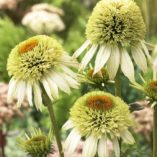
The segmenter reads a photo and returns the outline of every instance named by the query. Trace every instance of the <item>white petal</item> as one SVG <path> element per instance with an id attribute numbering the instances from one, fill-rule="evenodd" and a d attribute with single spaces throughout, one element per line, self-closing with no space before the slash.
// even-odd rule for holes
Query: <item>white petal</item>
<path id="1" fill-rule="evenodd" d="M 23 102 L 24 98 L 25 98 L 26 90 L 26 82 L 22 81 L 18 81 L 16 92 L 17 94 L 17 98 L 18 102 L 17 100 L 17 106 L 20 107 L 22 102 Z"/>
<path id="2" fill-rule="evenodd" d="M 74 78 L 78 78 L 77 77 L 76 73 L 75 73 L 70 69 L 67 67 L 63 65 L 61 65 L 62 70 L 67 74 Z"/>
<path id="3" fill-rule="evenodd" d="M 67 83 L 62 77 L 63 76 L 59 75 L 61 74 L 53 71 L 51 73 L 51 78 L 57 85 L 60 89 L 61 90 L 66 93 L 69 94 L 70 94 L 71 91 Z"/>
<path id="4" fill-rule="evenodd" d="M 14 94 L 17 84 L 17 81 L 12 78 L 9 83 L 9 86 L 7 98 L 7 102 L 10 103 L 12 101 Z"/>
<path id="5" fill-rule="evenodd" d="M 92 58 L 96 52 L 98 45 L 92 45 L 92 47 L 90 49 L 83 58 L 82 62 L 81 63 L 80 70 L 86 69 L 85 68 Z"/>
<path id="6" fill-rule="evenodd" d="M 66 81 L 69 86 L 76 89 L 78 88 L 79 84 L 78 82 L 69 76 L 65 74 L 62 74 L 63 77 Z"/>
<path id="7" fill-rule="evenodd" d="M 121 69 L 125 76 L 128 77 L 129 80 L 134 81 L 135 80 L 134 73 L 134 67 L 131 59 L 128 53 L 124 48 L 121 52 Z"/>
<path id="8" fill-rule="evenodd" d="M 135 142 L 135 141 L 131 133 L 127 130 L 126 130 L 121 133 L 121 137 L 125 143 L 132 144 L 136 143 Z"/>
<path id="9" fill-rule="evenodd" d="M 147 71 L 147 63 L 146 58 L 144 54 L 140 48 L 136 47 L 132 48 L 132 56 L 135 62 L 142 71 L 145 72 Z"/>
<path id="10" fill-rule="evenodd" d="M 98 147 L 98 156 L 101 157 L 109 157 L 109 154 L 107 148 L 107 138 L 106 137 L 102 137 L 99 142 Z"/>
<path id="11" fill-rule="evenodd" d="M 112 81 L 115 77 L 119 68 L 120 60 L 120 51 L 118 47 L 117 46 L 113 46 L 111 49 L 111 54 L 109 59 L 107 63 L 107 69 L 111 80 L 112 78 Z"/>
<path id="12" fill-rule="evenodd" d="M 152 61 L 152 59 L 146 46 L 144 43 L 144 41 L 141 41 L 141 44 L 143 49 L 145 53 L 145 54 L 150 61 Z"/>
<path id="13" fill-rule="evenodd" d="M 86 139 L 86 140 L 84 144 L 83 150 L 82 157 L 94 157 L 96 153 L 97 149 L 97 147 L 98 139 L 96 137 L 90 136 Z"/>
<path id="14" fill-rule="evenodd" d="M 106 46 L 106 47 L 103 45 L 101 45 L 96 57 L 94 70 L 94 74 L 95 74 L 100 71 L 103 66 L 105 65 L 109 58 L 111 53 L 111 49 Z"/>
<path id="15" fill-rule="evenodd" d="M 119 143 L 117 138 L 114 138 L 113 141 L 113 145 L 115 153 L 115 155 L 116 157 L 120 157 L 120 150 Z"/>
<path id="16" fill-rule="evenodd" d="M 63 125 L 62 129 L 64 130 L 68 130 L 74 127 L 73 122 L 70 120 L 69 120 Z"/>
<path id="17" fill-rule="evenodd" d="M 76 58 L 81 55 L 82 52 L 89 46 L 91 42 L 88 40 L 86 40 L 83 44 L 73 55 L 74 58 Z"/>
<path id="18" fill-rule="evenodd" d="M 33 86 L 34 94 L 34 102 L 37 109 L 37 110 L 41 110 L 42 104 L 42 97 L 41 90 L 38 83 L 36 81 Z"/>
<path id="19" fill-rule="evenodd" d="M 32 97 L 32 85 L 29 83 L 27 83 L 26 92 L 27 98 L 30 105 L 31 106 L 33 106 Z"/>
<path id="20" fill-rule="evenodd" d="M 81 138 L 81 136 L 77 130 L 75 129 L 73 129 L 69 135 L 66 141 L 65 142 L 65 148 L 67 148 L 67 155 L 68 157 L 72 157 L 72 155 L 76 148 Z"/>
<path id="21" fill-rule="evenodd" d="M 49 85 L 51 92 L 52 96 L 57 99 L 59 98 L 59 95 L 58 88 L 55 82 L 48 77 L 46 77 L 46 79 Z"/>
<path id="22" fill-rule="evenodd" d="M 43 79 L 42 82 L 44 88 L 48 96 L 51 100 L 52 102 L 53 100 L 53 99 L 51 95 L 51 92 L 50 87 L 46 79 Z"/>

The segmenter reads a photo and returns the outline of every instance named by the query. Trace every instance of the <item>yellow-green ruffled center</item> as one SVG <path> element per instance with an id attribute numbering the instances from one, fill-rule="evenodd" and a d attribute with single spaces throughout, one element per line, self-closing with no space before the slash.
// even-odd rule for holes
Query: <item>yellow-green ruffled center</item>
<path id="1" fill-rule="evenodd" d="M 64 52 L 61 45 L 54 39 L 44 35 L 39 35 L 22 42 L 16 46 L 15 47 L 11 52 L 8 59 L 7 68 L 9 75 L 13 76 L 16 79 L 20 79 L 29 81 L 33 82 L 35 80 L 41 80 L 43 76 L 60 63 L 60 58 Z"/>
<path id="2" fill-rule="evenodd" d="M 116 97 L 108 93 L 103 92 L 99 91 L 95 91 L 86 94 L 78 99 L 75 103 L 70 112 L 70 118 L 72 121 L 74 125 L 79 131 L 82 136 L 88 136 L 92 135 L 99 138 L 105 135 L 108 135 L 108 137 L 119 137 L 121 132 L 125 130 L 127 128 L 132 125 L 132 119 L 130 118 L 130 114 L 129 110 L 128 105 L 123 102 L 119 97 Z"/>
<path id="3" fill-rule="evenodd" d="M 100 44 L 104 44 L 108 43 L 111 44 L 132 45 L 136 44 L 139 40 L 143 40 L 145 35 L 145 25 L 139 8 L 134 1 L 130 0 L 101 0 L 96 6 L 90 18 L 89 19 L 86 29 L 86 34 L 88 39 L 93 43 Z"/>

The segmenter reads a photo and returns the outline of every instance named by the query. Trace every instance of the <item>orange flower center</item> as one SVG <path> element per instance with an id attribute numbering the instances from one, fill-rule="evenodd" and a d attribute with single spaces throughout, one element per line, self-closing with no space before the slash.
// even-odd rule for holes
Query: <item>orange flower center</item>
<path id="1" fill-rule="evenodd" d="M 149 88 L 155 92 L 157 92 L 157 81 L 153 81 L 149 83 Z"/>
<path id="2" fill-rule="evenodd" d="M 86 101 L 86 105 L 90 108 L 98 110 L 108 110 L 112 108 L 113 106 L 112 100 L 107 96 L 102 95 L 104 96 L 97 95 L 99 96 L 93 96 Z"/>
<path id="3" fill-rule="evenodd" d="M 38 41 L 34 39 L 35 40 L 31 40 L 27 41 L 19 46 L 19 53 L 22 54 L 32 50 L 34 50 L 32 49 L 38 45 Z"/>

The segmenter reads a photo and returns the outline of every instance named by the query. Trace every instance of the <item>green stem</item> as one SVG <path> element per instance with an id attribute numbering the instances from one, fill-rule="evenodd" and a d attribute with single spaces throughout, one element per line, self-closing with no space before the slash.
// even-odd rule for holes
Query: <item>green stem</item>
<path id="1" fill-rule="evenodd" d="M 58 147 L 60 155 L 60 157 L 64 157 L 64 153 L 62 147 L 61 141 L 60 132 L 58 128 L 54 113 L 53 107 L 52 103 L 48 102 L 47 105 L 47 109 L 48 107 L 49 114 L 52 124 L 53 131 L 55 135 Z"/>
<path id="2" fill-rule="evenodd" d="M 121 82 L 120 75 L 120 71 L 118 71 L 118 72 L 115 79 L 115 95 L 121 97 L 122 96 L 121 91 Z M 122 157 L 121 149 L 122 145 L 122 142 L 120 138 L 119 142 L 120 150 L 120 157 Z"/>
<path id="3" fill-rule="evenodd" d="M 153 132 L 153 157 L 157 157 L 157 106 L 155 106 L 154 109 L 154 119 Z"/>

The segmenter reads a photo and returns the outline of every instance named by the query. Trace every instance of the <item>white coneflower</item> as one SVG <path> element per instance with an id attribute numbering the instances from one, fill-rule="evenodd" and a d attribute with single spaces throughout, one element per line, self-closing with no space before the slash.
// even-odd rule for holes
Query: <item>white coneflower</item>
<path id="1" fill-rule="evenodd" d="M 108 93 L 103 92 L 99 91 L 95 91 L 87 94 L 79 98 L 75 103 L 70 112 L 70 118 L 63 127 L 64 130 L 72 129 L 71 133 L 70 133 L 65 142 L 65 148 L 68 152 L 68 157 L 72 157 L 72 153 L 73 153 L 82 137 L 86 138 L 84 144 L 82 157 L 94 157 L 98 152 L 98 157 L 107 157 L 109 156 L 108 152 L 107 143 L 108 140 L 111 140 L 113 144 L 116 157 L 120 157 L 119 139 L 122 138 L 125 143 L 132 144 L 135 142 L 131 134 L 127 128 L 133 124 L 130 114 L 128 106 L 118 97 L 116 97 Z"/>
<path id="2" fill-rule="evenodd" d="M 110 76 L 110 79 L 114 79 L 116 75 L 119 68 L 120 67 L 125 76 L 127 76 L 130 80 L 134 80 L 134 68 L 132 60 L 130 56 L 130 53 L 135 62 L 141 70 L 145 72 L 147 69 L 147 61 L 146 57 L 150 58 L 149 53 L 146 46 L 144 41 L 145 31 L 145 25 L 139 8 L 134 1 L 130 0 L 101 0 L 96 6 L 88 22 L 86 29 L 87 40 L 85 42 L 72 56 L 77 57 L 83 53 L 87 48 L 87 52 L 82 60 L 80 69 L 84 69 L 92 59 L 96 55 L 94 70 L 94 75 L 105 65 L 107 65 L 107 69 Z M 129 53 L 128 49 L 131 51 Z"/>
<path id="3" fill-rule="evenodd" d="M 58 98 L 58 89 L 66 93 L 70 94 L 70 88 L 77 88 L 78 84 L 76 80 L 77 78 L 76 74 L 69 68 L 71 66 L 76 67 L 77 63 L 68 55 L 64 51 L 61 45 L 54 39 L 44 35 L 40 35 L 31 38 L 17 45 L 11 52 L 8 59 L 7 69 L 10 76 L 12 76 L 9 85 L 8 97 L 8 101 L 12 100 L 15 97 L 18 101 L 17 103 L 19 107 L 27 95 L 28 102 L 32 107 L 33 103 L 33 99 L 37 109 L 41 109 L 42 103 L 42 94 L 41 85 L 42 85 L 50 99 L 53 101 L 54 99 Z"/>

